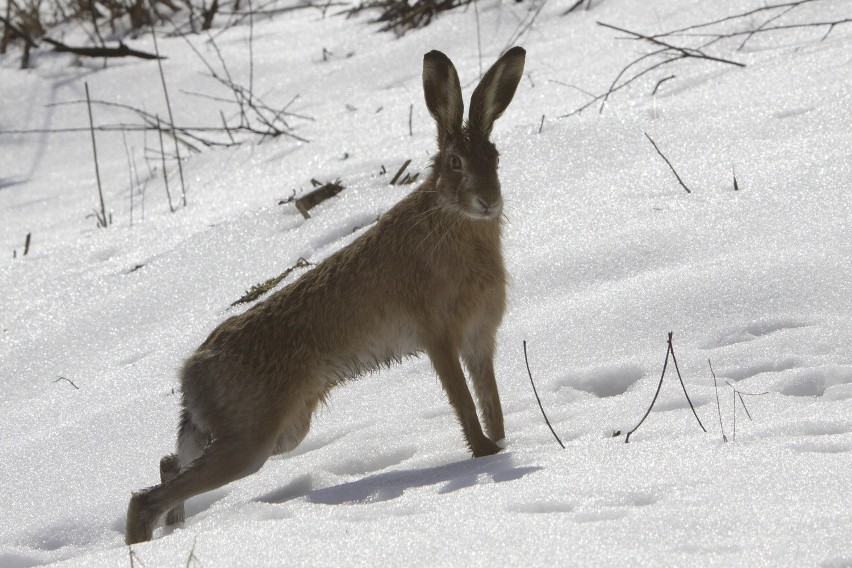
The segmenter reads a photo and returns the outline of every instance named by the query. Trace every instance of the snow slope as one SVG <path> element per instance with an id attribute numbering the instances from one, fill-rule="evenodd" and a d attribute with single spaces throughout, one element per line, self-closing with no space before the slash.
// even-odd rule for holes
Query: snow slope
<path id="1" fill-rule="evenodd" d="M 741 51 L 720 45 L 715 54 L 744 62 L 746 67 L 684 61 L 612 97 L 604 110 L 557 119 L 589 100 L 578 88 L 599 94 L 645 48 L 595 24 L 600 21 L 652 33 L 712 20 L 764 4 L 756 1 L 600 0 L 591 10 L 559 15 L 573 2 L 553 0 L 520 42 L 527 50 L 527 78 L 495 130 L 507 216 L 504 247 L 512 284 L 496 362 L 507 425 L 506 450 L 495 456 L 472 461 L 427 358 L 416 359 L 338 389 L 316 417 L 309 438 L 292 454 L 272 459 L 256 475 L 189 501 L 187 523 L 131 550 L 135 566 L 185 566 L 193 556 L 203 566 L 354 565 L 793 565 L 852 566 L 852 130 L 852 25 L 826 31 L 803 28 L 755 38 Z M 255 22 L 253 75 L 256 92 L 282 104 L 298 94 L 293 110 L 313 118 L 292 123 L 309 144 L 281 139 L 194 154 L 184 162 L 189 207 L 170 214 L 161 177 L 154 175 L 146 185 L 144 221 L 136 195 L 132 228 L 125 146 L 119 134 L 98 133 L 101 174 L 114 225 L 103 231 L 87 216 L 97 203 L 89 134 L 0 135 L 0 381 L 0 517 L 0 566 L 117 566 L 132 562 L 122 534 L 129 492 L 158 481 L 158 459 L 173 447 L 177 419 L 176 370 L 247 288 L 281 272 L 302 257 L 317 262 L 349 242 L 413 186 L 388 186 L 389 176 L 409 157 L 412 171 L 424 170 L 434 146 L 434 127 L 422 101 L 421 54 L 438 48 L 454 59 L 468 97 L 479 74 L 475 10 L 460 10 L 400 39 L 377 33 L 365 22 L 303 10 Z M 20 72 L 14 53 L 0 60 L 0 130 L 86 126 L 85 106 L 50 104 L 81 99 L 86 80 L 94 97 L 166 114 L 155 63 L 132 60 L 76 63 L 72 56 L 42 54 L 32 71 Z M 181 38 L 159 40 L 177 120 L 189 124 L 216 124 L 221 104 L 186 91 L 223 95 Z M 488 1 L 478 5 L 483 61 L 487 67 L 506 45 L 530 5 Z M 667 374 L 656 408 L 626 446 L 624 437 L 647 409 L 660 377 L 669 330 L 687 387 L 707 433 L 698 428 L 674 374 Z M 348 187 L 305 219 L 284 198 L 310 189 L 309 179 L 339 179 Z M 236 76 L 248 83 L 248 28 L 236 27 L 216 40 Z M 730 441 L 734 416 L 731 383 L 744 392 L 769 392 L 746 400 L 753 422 L 738 408 L 735 441 L 722 442 L 709 358 L 719 379 L 723 418 Z M 826 0 L 792 15 L 800 21 L 852 17 L 845 0 Z M 524 366 L 523 339 L 542 402 L 566 449 L 560 449 L 541 417 Z M 685 193 L 643 134 L 651 135 L 693 191 Z M 154 139 L 127 135 L 141 175 L 149 175 L 141 156 Z M 98 124 L 132 120 L 118 109 L 95 108 Z M 150 37 L 139 37 L 131 46 L 151 51 Z M 207 57 L 216 58 L 202 38 L 192 38 Z M 26 233 L 33 233 L 30 254 L 21 256 Z M 675 73 L 651 98 L 657 80 Z"/>

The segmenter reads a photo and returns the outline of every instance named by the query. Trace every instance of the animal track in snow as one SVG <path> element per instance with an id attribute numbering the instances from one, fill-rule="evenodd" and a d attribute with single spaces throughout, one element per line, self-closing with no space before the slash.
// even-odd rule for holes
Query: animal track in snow
<path id="1" fill-rule="evenodd" d="M 852 367 L 833 366 L 806 369 L 784 376 L 771 386 L 773 390 L 787 396 L 823 396 L 829 388 L 845 385 L 852 384 Z"/>
<path id="2" fill-rule="evenodd" d="M 591 393 L 599 397 L 610 397 L 620 395 L 627 391 L 629 387 L 640 380 L 646 374 L 642 368 L 634 365 L 616 365 L 593 368 L 567 375 L 559 380 L 555 391 L 567 386 L 582 391 Z"/>
<path id="3" fill-rule="evenodd" d="M 3 551 L 5 552 L 0 552 L 0 566 L 11 568 L 28 568 L 42 565 L 46 562 L 35 557 L 15 552 Z"/>
<path id="4" fill-rule="evenodd" d="M 810 106 L 802 107 L 789 109 L 782 111 L 777 112 L 773 114 L 773 118 L 779 119 L 783 119 L 802 115 L 815 110 L 816 107 Z"/>
<path id="5" fill-rule="evenodd" d="M 800 367 L 804 364 L 802 361 L 795 357 L 789 357 L 776 361 L 764 361 L 741 367 L 730 368 L 721 370 L 720 376 L 729 378 L 735 382 L 747 379 L 760 374 L 770 372 L 780 372 Z"/>
<path id="6" fill-rule="evenodd" d="M 291 452 L 284 454 L 288 457 L 292 457 L 306 454 L 329 445 L 346 436 L 348 432 L 340 432 L 326 434 L 322 436 L 309 436 Z M 352 431 L 360 429 L 358 426 L 353 426 Z"/>
<path id="7" fill-rule="evenodd" d="M 807 322 L 799 319 L 784 317 L 779 317 L 754 321 L 742 327 L 733 328 L 722 332 L 713 340 L 708 343 L 704 348 L 711 349 L 724 347 L 754 340 L 774 333 L 811 326 L 813 322 Z"/>
<path id="8" fill-rule="evenodd" d="M 606 505 L 614 507 L 643 507 L 652 505 L 657 503 L 659 500 L 655 495 L 643 492 L 625 492 L 619 494 L 612 498 L 604 501 Z"/>
<path id="9" fill-rule="evenodd" d="M 781 429 L 782 433 L 788 436 L 827 436 L 845 434 L 851 431 L 849 425 L 834 422 L 822 421 L 806 421 L 792 424 L 786 426 Z"/>
<path id="10" fill-rule="evenodd" d="M 539 501 L 535 502 L 510 504 L 505 507 L 507 511 L 512 513 L 533 514 L 556 514 L 569 513 L 574 511 L 576 507 L 570 503 L 559 501 Z"/>
<path id="11" fill-rule="evenodd" d="M 69 546 L 89 546 L 94 544 L 100 536 L 101 527 L 80 524 L 76 519 L 70 519 L 62 522 L 47 526 L 28 535 L 24 544 L 32 549 L 50 552 Z"/>
<path id="12" fill-rule="evenodd" d="M 687 409 L 690 407 L 689 402 L 684 395 L 679 383 L 675 392 L 671 391 L 657 401 L 652 410 L 654 412 L 665 412 L 675 410 Z M 705 405 L 716 400 L 714 396 L 695 393 L 693 392 L 690 396 L 693 406 L 697 408 Z"/>
<path id="13" fill-rule="evenodd" d="M 120 359 L 116 360 L 115 364 L 119 366 L 128 366 L 133 364 L 151 355 L 155 350 L 147 350 L 139 351 L 131 355 L 128 355 Z"/>
<path id="14" fill-rule="evenodd" d="M 397 449 L 385 454 L 373 455 L 361 458 L 357 457 L 351 458 L 339 463 L 334 464 L 325 468 L 332 473 L 339 475 L 362 475 L 368 473 L 379 471 L 406 461 L 416 454 L 416 448 L 411 447 Z"/>
<path id="15" fill-rule="evenodd" d="M 801 453 L 812 453 L 835 454 L 852 452 L 852 442 L 815 442 L 809 441 L 789 446 L 791 450 Z"/>

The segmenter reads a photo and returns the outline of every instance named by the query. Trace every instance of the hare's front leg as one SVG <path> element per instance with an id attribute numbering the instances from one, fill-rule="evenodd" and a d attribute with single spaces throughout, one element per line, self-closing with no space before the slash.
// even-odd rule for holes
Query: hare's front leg
<path id="1" fill-rule="evenodd" d="M 480 328 L 469 333 L 462 350 L 462 358 L 471 375 L 471 379 L 482 414 L 485 425 L 485 429 L 490 439 L 496 442 L 505 437 L 503 413 L 494 371 L 495 336 L 496 325 L 487 329 Z"/>
<path id="2" fill-rule="evenodd" d="M 459 358 L 458 351 L 447 342 L 439 342 L 426 350 L 437 373 L 460 422 L 468 445 L 474 457 L 480 457 L 496 453 L 501 449 L 483 434 L 476 411 L 473 399 L 467 386 Z"/>

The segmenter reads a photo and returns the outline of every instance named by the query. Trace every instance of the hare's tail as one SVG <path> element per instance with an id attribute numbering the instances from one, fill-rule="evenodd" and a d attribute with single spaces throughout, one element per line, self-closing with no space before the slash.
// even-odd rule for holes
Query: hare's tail
<path id="1" fill-rule="evenodd" d="M 190 411 L 185 408 L 182 413 L 178 431 L 177 452 L 163 457 L 160 462 L 161 482 L 164 484 L 177 477 L 180 472 L 185 470 L 197 459 L 202 455 L 209 441 L 209 434 L 205 433 L 192 419 Z M 183 522 L 185 518 L 184 504 L 180 503 L 167 512 L 165 524 L 170 525 Z"/>

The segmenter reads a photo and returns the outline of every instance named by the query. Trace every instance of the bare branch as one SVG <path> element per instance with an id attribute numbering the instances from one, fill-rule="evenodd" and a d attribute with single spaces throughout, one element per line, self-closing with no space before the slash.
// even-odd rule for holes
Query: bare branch
<path id="1" fill-rule="evenodd" d="M 663 154 L 659 149 L 657 145 L 650 136 L 646 133 L 644 133 L 646 137 L 651 143 L 657 152 L 663 159 L 667 164 L 671 170 L 674 174 L 681 186 L 685 189 L 687 193 L 691 193 L 690 189 L 686 186 L 668 159 Z"/>
<path id="2" fill-rule="evenodd" d="M 535 396 L 542 414 L 547 425 L 561 447 L 565 450 L 565 447 L 563 443 L 556 433 L 549 420 L 545 412 L 533 380 L 530 369 L 527 354 L 526 342 L 524 339 L 523 344 L 524 355 L 526 366 L 533 390 Z"/>

